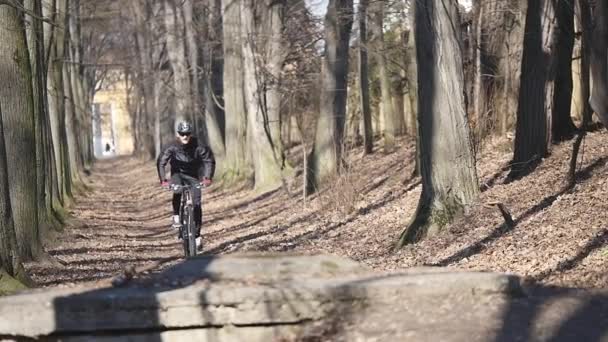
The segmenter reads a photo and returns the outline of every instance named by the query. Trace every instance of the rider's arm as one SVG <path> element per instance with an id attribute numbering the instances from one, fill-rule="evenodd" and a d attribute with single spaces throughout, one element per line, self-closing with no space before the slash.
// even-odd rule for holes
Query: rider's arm
<path id="1" fill-rule="evenodd" d="M 205 146 L 200 146 L 198 149 L 198 157 L 200 158 L 201 162 L 198 172 L 199 179 L 203 179 L 205 178 L 209 179 L 213 179 L 214 174 L 215 170 L 215 159 L 213 153 L 209 147 Z"/>
<path id="2" fill-rule="evenodd" d="M 173 154 L 173 146 L 169 146 L 158 156 L 157 161 L 157 170 L 159 178 L 159 179 L 161 183 L 167 179 L 165 179 L 166 175 L 165 168 L 166 166 L 169 162 Z"/>

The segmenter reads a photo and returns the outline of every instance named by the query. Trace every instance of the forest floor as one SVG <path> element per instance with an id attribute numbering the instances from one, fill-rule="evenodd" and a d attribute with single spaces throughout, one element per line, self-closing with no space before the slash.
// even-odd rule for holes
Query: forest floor
<path id="1" fill-rule="evenodd" d="M 487 142 L 479 154 L 478 171 L 482 189 L 479 201 L 441 235 L 396 251 L 392 248 L 415 211 L 421 189 L 420 178 L 411 177 L 414 165 L 415 143 L 408 140 L 400 140 L 398 150 L 388 155 L 380 152 L 364 157 L 360 148 L 349 150 L 349 172 L 328 188 L 304 200 L 301 191 L 302 178 L 301 166 L 296 178 L 288 182 L 289 193 L 283 189 L 256 195 L 245 186 L 238 189 L 225 190 L 216 185 L 204 192 L 204 254 L 223 254 L 250 251 L 274 252 L 321 253 L 345 256 L 377 269 L 393 270 L 422 265 L 436 265 L 465 269 L 515 273 L 527 279 L 551 286 L 594 288 L 608 288 L 608 132 L 597 132 L 587 135 L 580 157 L 578 184 L 570 194 L 563 191 L 573 142 L 567 142 L 554 147 L 552 153 L 531 175 L 510 184 L 502 184 L 507 172 L 506 167 L 512 155 L 509 140 Z M 159 187 L 154 163 L 123 157 L 99 161 L 85 181 L 93 190 L 76 198 L 67 227 L 46 249 L 59 263 L 30 263 L 25 266 L 35 282 L 41 287 L 95 282 L 117 275 L 128 265 L 156 273 L 182 260 L 176 232 L 170 228 L 170 193 Z M 506 227 L 495 202 L 503 203 L 510 211 L 515 222 L 514 227 Z M 299 166 L 301 152 L 294 150 L 292 163 Z"/>

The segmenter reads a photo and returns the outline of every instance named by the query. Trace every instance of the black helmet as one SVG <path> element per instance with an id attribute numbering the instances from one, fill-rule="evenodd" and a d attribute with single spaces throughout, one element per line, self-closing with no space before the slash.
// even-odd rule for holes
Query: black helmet
<path id="1" fill-rule="evenodd" d="M 177 133 L 182 134 L 191 134 L 192 132 L 192 126 L 189 122 L 185 121 L 181 121 L 177 126 Z"/>

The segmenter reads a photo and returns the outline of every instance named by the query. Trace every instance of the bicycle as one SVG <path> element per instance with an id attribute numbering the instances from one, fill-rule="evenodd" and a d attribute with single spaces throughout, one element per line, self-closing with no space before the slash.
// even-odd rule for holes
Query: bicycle
<path id="1" fill-rule="evenodd" d="M 178 239 L 181 237 L 185 258 L 196 256 L 197 253 L 195 224 L 194 219 L 194 206 L 191 192 L 193 187 L 189 185 L 184 185 L 172 184 L 168 188 L 175 193 L 182 193 L 179 213 L 180 223 Z M 194 188 L 201 189 L 201 185 L 196 185 Z"/>

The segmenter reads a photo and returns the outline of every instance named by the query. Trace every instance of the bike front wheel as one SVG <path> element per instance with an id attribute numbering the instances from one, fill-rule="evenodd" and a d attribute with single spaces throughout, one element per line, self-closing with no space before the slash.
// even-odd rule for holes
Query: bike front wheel
<path id="1" fill-rule="evenodd" d="M 187 218 L 185 226 L 186 238 L 183 239 L 185 254 L 186 257 L 191 257 L 196 256 L 197 253 L 195 231 L 194 233 L 195 226 L 193 212 L 193 207 L 188 207 L 186 211 L 187 213 Z"/>

